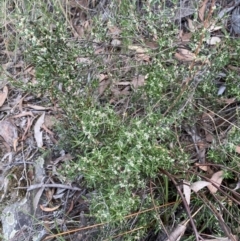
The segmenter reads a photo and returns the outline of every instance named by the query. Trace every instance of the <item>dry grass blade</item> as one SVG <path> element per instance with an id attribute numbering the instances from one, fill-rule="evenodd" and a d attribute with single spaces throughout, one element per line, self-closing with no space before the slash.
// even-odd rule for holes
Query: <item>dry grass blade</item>
<path id="1" fill-rule="evenodd" d="M 52 212 L 56 210 L 61 206 L 59 205 L 58 205 L 54 207 L 51 208 L 43 206 L 44 205 L 40 205 L 40 209 L 44 211 L 45 212 Z"/>

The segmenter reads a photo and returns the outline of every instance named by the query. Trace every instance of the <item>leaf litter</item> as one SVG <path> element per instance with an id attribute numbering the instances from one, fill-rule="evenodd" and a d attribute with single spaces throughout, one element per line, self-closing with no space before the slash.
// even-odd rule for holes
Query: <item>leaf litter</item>
<path id="1" fill-rule="evenodd" d="M 103 79 L 98 82 L 102 83 L 101 90 L 99 87 L 99 95 L 105 94 L 105 90 L 110 86 L 112 93 L 116 103 L 118 95 L 124 95 L 128 96 L 130 92 L 131 86 L 135 89 L 139 88 L 145 84 L 145 76 L 141 74 L 136 77 L 129 78 L 129 81 L 120 81 L 114 82 L 114 89 L 111 85 L 108 75 L 106 79 Z M 34 128 L 34 136 L 38 147 L 43 147 L 43 131 L 50 133 L 48 129 L 52 129 L 46 125 L 46 127 L 44 130 L 44 126 L 46 118 L 45 112 L 38 118 Z M 90 24 L 82 14 L 84 12 L 81 8 L 76 15 L 74 15 L 75 18 L 72 24 L 77 29 L 78 37 L 83 37 Z M 207 186 L 210 187 L 212 194 L 217 191 L 210 186 L 212 185 L 210 182 L 200 181 L 194 183 L 191 185 L 184 184 L 184 192 L 188 205 L 190 202 L 190 191 L 192 190 L 196 192 Z M 133 45 L 133 49 L 129 48 L 134 52 L 134 58 L 138 61 L 143 61 L 150 62 L 151 60 L 149 50 L 146 48 Z M 196 54 L 185 48 L 180 47 L 177 54 L 181 56 L 175 55 L 176 59 L 184 62 L 193 61 L 196 59 Z M 108 30 L 113 37 L 113 41 L 117 42 L 113 44 L 112 43 L 113 47 L 120 46 L 121 43 L 119 42 L 118 37 L 121 33 L 121 30 L 114 26 L 113 25 L 112 29 L 109 28 Z M 15 118 L 23 118 L 28 116 L 26 123 L 28 123 L 23 136 L 27 136 L 28 132 L 31 128 L 32 122 L 30 118 L 37 118 L 32 116 L 34 113 L 29 112 L 33 114 L 26 114 L 22 113 L 16 115 Z M 181 225 L 175 231 L 171 233 L 171 240 L 177 240 L 185 230 Z M 204 21 L 206 6 L 208 1 L 205 0 L 199 10 L 199 17 L 201 21 Z M 217 186 L 220 186 L 222 181 L 222 173 L 213 175 L 211 179 Z M 39 106 L 34 106 L 28 103 L 28 107 L 36 110 L 47 111 L 51 109 Z M 182 35 L 186 42 L 190 41 L 192 33 L 186 32 Z M 67 156 L 56 160 L 55 165 L 63 162 L 72 158 Z M 192 20 L 188 19 L 190 31 L 194 31 L 198 26 L 194 27 Z M 105 48 L 99 47 L 96 53 L 103 53 L 107 50 Z M 53 188 L 54 191 L 54 186 L 50 186 L 55 184 L 46 184 L 43 188 Z M 192 15 L 189 7 L 188 9 L 188 13 L 184 14 L 180 17 Z M 87 1 L 81 1 L 84 10 L 87 5 Z M 83 22 L 86 21 L 80 26 L 76 26 L 79 19 Z M 201 143 L 195 141 L 193 145 L 197 145 L 201 146 Z M 77 3 L 74 1 L 69 1 L 72 6 Z M 88 60 L 84 59 L 80 60 L 82 64 Z M 79 8 L 78 3 L 75 7 Z M 82 16 L 78 18 L 77 14 Z M 124 86 L 123 88 L 119 88 L 119 86 Z M 214 28 L 214 32 L 218 27 Z M 45 119 L 41 116 L 45 115 Z M 238 153 L 236 146 L 236 152 Z M 32 185 L 31 188 L 35 188 Z M 205 157 L 205 152 L 203 156 Z M 54 210 L 48 211 L 50 212 Z"/>

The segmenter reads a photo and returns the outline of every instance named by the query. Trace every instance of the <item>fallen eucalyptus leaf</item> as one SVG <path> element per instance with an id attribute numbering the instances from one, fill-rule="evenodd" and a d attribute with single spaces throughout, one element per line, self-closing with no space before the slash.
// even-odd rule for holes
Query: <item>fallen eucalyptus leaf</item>
<path id="1" fill-rule="evenodd" d="M 9 120 L 4 120 L 0 122 L 0 134 L 6 142 L 8 145 L 13 146 L 17 146 L 18 132 L 16 126 Z"/>
<path id="2" fill-rule="evenodd" d="M 212 193 L 216 193 L 222 182 L 223 178 L 224 171 L 223 173 L 223 171 L 219 171 L 215 173 L 214 173 L 211 178 L 211 180 L 214 184 L 214 185 L 211 183 L 207 186 L 210 192 Z"/>
<path id="3" fill-rule="evenodd" d="M 222 85 L 223 86 L 220 86 L 217 94 L 218 96 L 222 95 L 225 91 L 226 90 L 226 86 Z"/>
<path id="4" fill-rule="evenodd" d="M 131 82 L 133 86 L 135 89 L 139 87 L 144 86 L 145 82 L 145 76 L 144 75 L 140 75 L 135 77 L 134 77 L 132 81 Z"/>
<path id="5" fill-rule="evenodd" d="M 195 192 L 197 192 L 210 184 L 212 183 L 205 181 L 198 181 L 196 182 L 192 184 L 191 184 L 190 188 Z"/>
<path id="6" fill-rule="evenodd" d="M 0 94 L 0 107 L 3 105 L 8 95 L 8 87 L 6 86 L 4 86 L 3 90 Z"/>
<path id="7" fill-rule="evenodd" d="M 216 44 L 221 42 L 221 39 L 220 38 L 215 36 L 216 37 L 211 37 L 211 38 L 206 40 L 207 44 L 212 45 L 216 45 Z"/>
<path id="8" fill-rule="evenodd" d="M 167 241 L 175 241 L 179 240 L 184 233 L 186 229 L 186 226 L 184 225 L 178 225 L 173 231 L 173 232 L 169 234 L 169 239 L 168 237 Z"/>
<path id="9" fill-rule="evenodd" d="M 190 183 L 186 181 L 183 181 L 183 193 L 184 193 L 187 204 L 189 205 L 190 203 L 191 192 Z"/>
<path id="10" fill-rule="evenodd" d="M 40 131 L 41 127 L 42 126 L 44 122 L 45 112 L 38 118 L 38 119 L 34 127 L 34 136 L 37 143 L 37 146 L 41 148 L 43 145 L 42 135 L 42 131 Z"/>
<path id="11" fill-rule="evenodd" d="M 121 41 L 117 39 L 113 39 L 111 42 L 111 44 L 113 47 L 117 47 L 121 45 Z"/>
<path id="12" fill-rule="evenodd" d="M 236 146 L 236 147 L 235 151 L 240 154 L 240 146 Z"/>
<path id="13" fill-rule="evenodd" d="M 204 21 L 204 15 L 206 8 L 206 6 L 208 2 L 208 0 L 204 0 L 201 5 L 199 9 L 198 14 L 199 17 L 202 22 Z"/>
<path id="14" fill-rule="evenodd" d="M 175 57 L 177 60 L 184 61 L 192 61 L 196 59 L 196 55 L 190 51 L 186 49 L 182 48 L 178 48 L 178 52 L 176 54 L 175 52 Z"/>

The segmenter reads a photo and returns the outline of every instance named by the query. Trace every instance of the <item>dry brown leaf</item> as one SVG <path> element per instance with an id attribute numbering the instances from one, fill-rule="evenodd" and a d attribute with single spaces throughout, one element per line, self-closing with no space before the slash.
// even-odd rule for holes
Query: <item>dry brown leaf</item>
<path id="1" fill-rule="evenodd" d="M 46 197 L 48 201 L 48 203 L 52 201 L 53 197 L 55 191 L 54 188 L 50 189 L 51 188 L 47 189 L 46 188 L 45 193 Z"/>
<path id="2" fill-rule="evenodd" d="M 182 44 L 189 42 L 192 36 L 192 33 L 190 32 L 185 32 L 182 30 L 180 30 L 179 32 L 178 39 L 182 42 L 180 43 L 184 43 Z"/>
<path id="3" fill-rule="evenodd" d="M 35 176 L 34 169 L 33 165 L 30 164 L 27 172 L 27 179 L 28 177 L 30 181 L 33 181 L 34 179 L 34 174 Z"/>
<path id="4" fill-rule="evenodd" d="M 21 139 L 22 141 L 25 140 L 27 133 L 30 128 L 32 124 L 32 121 L 29 117 L 28 119 L 27 126 L 26 127 L 23 135 Z"/>
<path id="5" fill-rule="evenodd" d="M 206 8 L 206 6 L 208 2 L 208 0 L 204 0 L 202 4 L 199 9 L 198 14 L 199 17 L 202 22 L 204 21 L 204 15 Z"/>
<path id="6" fill-rule="evenodd" d="M 207 171 L 208 170 L 208 166 L 204 165 L 200 165 L 202 164 L 196 166 L 200 167 L 198 168 L 204 171 Z"/>
<path id="7" fill-rule="evenodd" d="M 83 25 L 86 32 L 90 31 L 91 30 L 92 22 L 90 20 L 86 20 Z"/>
<path id="8" fill-rule="evenodd" d="M 42 131 L 40 131 L 41 128 L 44 122 L 45 112 L 38 118 L 38 119 L 35 124 L 34 129 L 34 136 L 37 143 L 37 146 L 41 148 L 43 146 Z"/>
<path id="9" fill-rule="evenodd" d="M 129 89 L 127 85 L 123 90 L 120 91 L 119 89 L 115 87 L 111 88 L 111 91 L 114 97 L 114 99 L 110 100 L 113 101 L 110 103 L 114 103 L 114 102 L 116 99 L 115 98 L 119 98 L 121 96 L 128 96 L 130 93 L 130 87 Z"/>
<path id="10" fill-rule="evenodd" d="M 149 51 L 145 48 L 143 48 L 139 46 L 138 47 L 136 50 L 136 53 L 140 54 L 144 54 L 148 52 Z"/>
<path id="11" fill-rule="evenodd" d="M 236 146 L 236 147 L 235 151 L 240 154 L 240 146 Z"/>
<path id="12" fill-rule="evenodd" d="M 191 192 L 190 183 L 186 181 L 183 181 L 183 192 L 185 196 L 186 201 L 188 205 L 190 204 L 190 200 Z"/>
<path id="13" fill-rule="evenodd" d="M 137 75 L 139 76 L 135 77 L 134 78 L 131 82 L 133 86 L 135 89 L 139 87 L 144 86 L 145 82 L 145 76 L 143 75 Z"/>
<path id="14" fill-rule="evenodd" d="M 206 141 L 199 140 L 201 141 L 196 142 L 195 145 L 196 143 L 198 147 L 199 147 L 197 151 L 198 155 L 199 163 L 201 164 L 205 164 L 206 160 L 206 150 L 207 146 L 205 142 Z M 205 167 L 203 166 L 199 166 L 200 169 L 205 170 Z"/>
<path id="15" fill-rule="evenodd" d="M 2 201 L 5 197 L 9 189 L 10 185 L 9 184 L 9 180 L 11 180 L 7 177 L 3 178 L 5 177 L 0 178 L 3 180 L 1 180 L 2 184 L 1 182 L 0 190 L 4 189 L 3 190 L 3 193 L 0 199 L 0 202 L 2 202 Z M 12 176 L 15 177 L 15 175 Z"/>
<path id="16" fill-rule="evenodd" d="M 193 183 L 192 183 L 190 187 L 192 191 L 193 190 L 195 192 L 197 192 L 210 184 L 212 183 L 205 181 L 198 181 Z"/>
<path id="17" fill-rule="evenodd" d="M 9 87 L 5 86 L 4 85 L 3 90 L 0 94 L 0 107 L 3 105 L 8 95 L 8 88 Z"/>
<path id="18" fill-rule="evenodd" d="M 146 40 L 145 43 L 146 46 L 154 50 L 156 50 L 158 47 L 159 46 L 157 42 L 153 41 L 150 41 Z"/>
<path id="19" fill-rule="evenodd" d="M 210 122 L 211 124 L 214 119 L 214 115 L 216 115 L 210 112 L 208 113 L 209 112 L 204 112 L 201 119 L 203 127 L 204 127 L 205 133 L 205 137 L 206 141 L 210 143 L 212 142 L 214 138 L 212 134 L 208 131 L 210 128 Z"/>
<path id="20" fill-rule="evenodd" d="M 151 57 L 149 55 L 143 54 L 139 54 L 136 56 L 136 60 L 139 61 L 143 61 L 150 62 Z"/>
<path id="21" fill-rule="evenodd" d="M 229 99 L 225 98 L 222 98 L 216 101 L 218 101 L 218 103 L 224 103 L 228 105 L 232 104 L 232 103 L 236 102 L 236 98 L 232 97 L 234 98 L 227 98 Z"/>
<path id="22" fill-rule="evenodd" d="M 213 135 L 206 131 L 205 136 L 206 141 L 210 143 L 212 143 L 214 139 Z"/>
<path id="23" fill-rule="evenodd" d="M 212 32 L 222 29 L 222 26 L 215 26 L 215 24 L 212 24 L 209 29 L 210 32 Z"/>
<path id="24" fill-rule="evenodd" d="M 207 186 L 210 192 L 214 194 L 215 193 L 216 193 L 222 182 L 223 178 L 224 171 L 223 173 L 223 171 L 219 171 L 215 173 L 214 173 L 212 177 L 211 178 L 212 183 Z M 212 184 L 213 182 L 214 184 L 214 185 Z"/>
<path id="25" fill-rule="evenodd" d="M 176 53 L 175 54 L 175 58 L 180 61 L 192 61 L 196 59 L 196 55 L 190 51 L 186 49 L 182 48 L 178 48 L 178 52 Z"/>
<path id="26" fill-rule="evenodd" d="M 139 46 L 135 45 L 131 45 L 127 47 L 129 48 L 127 49 L 137 51 L 139 49 L 143 51 L 144 52 L 143 48 Z"/>
<path id="27" fill-rule="evenodd" d="M 99 74 L 98 79 L 100 83 L 102 81 L 108 79 L 108 75 L 106 74 L 101 74 L 103 73 Z"/>
<path id="28" fill-rule="evenodd" d="M 72 22 L 72 26 L 73 26 L 75 31 L 77 32 L 74 33 L 74 37 L 79 38 L 83 38 L 84 36 L 84 27 L 80 25 L 74 25 Z"/>
<path id="29" fill-rule="evenodd" d="M 94 54 L 97 54 L 95 55 L 100 54 L 105 52 L 105 48 L 103 47 L 99 47 L 95 49 Z"/>
<path id="30" fill-rule="evenodd" d="M 108 29 L 111 35 L 114 35 L 115 37 L 120 35 L 121 31 L 118 27 L 114 26 L 108 25 Z"/>
<path id="31" fill-rule="evenodd" d="M 220 38 L 215 36 L 216 37 L 212 37 L 206 41 L 208 43 L 206 44 L 212 45 L 216 45 L 216 44 L 221 42 L 221 39 Z"/>
<path id="32" fill-rule="evenodd" d="M 17 146 L 16 140 L 18 140 L 18 132 L 16 126 L 9 120 L 4 120 L 0 122 L 0 134 L 5 141 L 9 146 Z"/>
<path id="33" fill-rule="evenodd" d="M 104 80 L 100 82 L 98 88 L 98 93 L 100 97 L 110 85 L 111 82 L 109 81 L 111 80 L 105 79 Z"/>
<path id="34" fill-rule="evenodd" d="M 54 165 L 58 164 L 59 162 L 63 162 L 68 161 L 73 159 L 73 158 L 70 154 L 66 154 L 66 155 L 58 157 L 58 158 L 53 161 Z"/>
<path id="35" fill-rule="evenodd" d="M 36 70 L 35 70 L 34 66 L 30 65 L 26 67 L 24 71 L 24 74 L 28 74 L 34 77 L 35 77 Z"/>
<path id="36" fill-rule="evenodd" d="M 167 241 L 175 241 L 180 240 L 178 239 L 182 237 L 181 236 L 185 233 L 186 227 L 185 225 L 181 225 L 181 224 L 177 226 L 173 231 L 173 232 L 170 233 L 168 238 Z"/>
<path id="37" fill-rule="evenodd" d="M 130 45 L 132 46 L 128 46 L 128 47 L 129 50 L 133 50 L 137 52 L 136 53 L 140 54 L 143 53 L 141 54 L 148 53 L 148 49 L 142 47 L 137 45 Z"/>
<path id="38" fill-rule="evenodd" d="M 120 86 L 130 86 L 132 84 L 128 81 L 124 81 L 122 82 L 118 82 L 117 85 Z"/>
<path id="39" fill-rule="evenodd" d="M 188 27 L 190 31 L 191 32 L 195 32 L 195 28 L 193 24 L 193 21 L 191 19 L 187 18 L 188 23 Z"/>
<path id="40" fill-rule="evenodd" d="M 83 57 L 79 57 L 76 59 L 77 63 L 81 63 L 89 65 L 90 64 L 92 64 L 92 60 L 90 60 L 90 59 L 86 57 L 87 58 Z"/>
<path id="41" fill-rule="evenodd" d="M 74 0 L 70 0 L 66 2 L 68 3 L 67 4 L 73 8 L 77 8 L 82 7 L 84 9 L 86 9 L 88 6 L 88 0 L 77 0 L 79 1 Z"/>
<path id="42" fill-rule="evenodd" d="M 41 187 L 34 196 L 33 201 L 33 208 L 35 212 L 38 206 L 39 201 L 43 193 L 44 189 L 44 187 Z"/>
<path id="43" fill-rule="evenodd" d="M 240 70 L 240 68 L 232 65 L 228 65 L 227 67 L 232 70 L 239 72 Z"/>
<path id="44" fill-rule="evenodd" d="M 185 42 L 189 42 L 192 36 L 192 33 L 190 32 L 188 33 L 184 33 L 181 38 L 182 41 Z"/>
<path id="45" fill-rule="evenodd" d="M 45 115 L 44 121 L 44 125 L 49 129 L 52 129 L 58 122 L 57 118 L 51 115 Z"/>
<path id="46" fill-rule="evenodd" d="M 134 45 L 130 45 L 132 46 L 128 46 L 129 51 L 130 50 L 134 50 L 136 53 L 136 60 L 139 61 L 144 61 L 149 62 L 150 60 L 150 56 L 148 54 L 148 49 L 146 48 L 144 48 L 140 46 Z"/>
<path id="47" fill-rule="evenodd" d="M 116 47 L 117 47 L 121 46 L 122 42 L 121 41 L 117 39 L 113 39 L 111 42 L 111 46 Z"/>
<path id="48" fill-rule="evenodd" d="M 50 208 L 46 207 L 45 207 L 42 205 L 40 205 L 41 210 L 47 212 L 51 212 L 56 210 L 61 206 L 59 205 L 55 207 Z"/>

